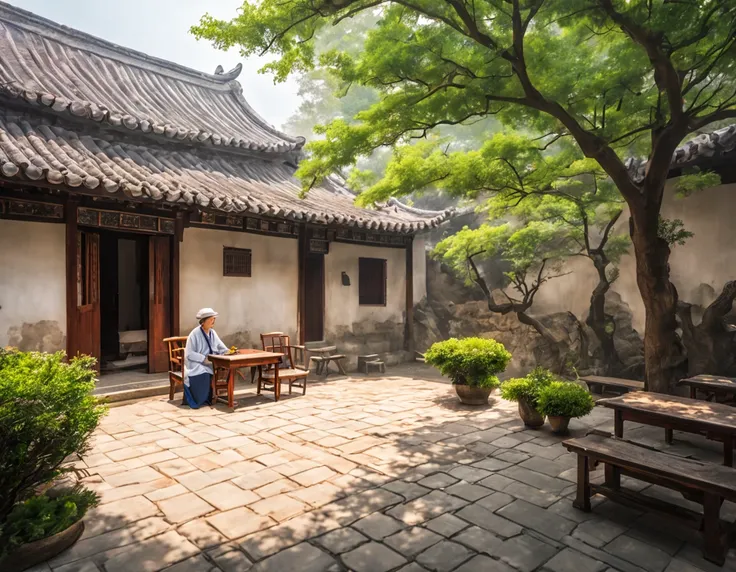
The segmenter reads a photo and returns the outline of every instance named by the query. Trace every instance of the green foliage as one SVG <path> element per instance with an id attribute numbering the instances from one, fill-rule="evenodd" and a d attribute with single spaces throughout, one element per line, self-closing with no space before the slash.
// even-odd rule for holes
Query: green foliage
<path id="1" fill-rule="evenodd" d="M 454 383 L 458 384 L 491 388 L 499 386 L 497 374 L 503 372 L 511 359 L 511 355 L 502 344 L 492 339 L 476 338 L 470 338 L 458 339 L 453 338 L 433 344 L 425 354 L 426 363 L 434 366 Z"/>
<path id="2" fill-rule="evenodd" d="M 554 223 L 536 221 L 515 229 L 510 223 L 495 226 L 484 224 L 475 229 L 465 228 L 438 243 L 433 252 L 433 256 L 441 260 L 450 267 L 470 285 L 477 278 L 469 260 L 482 260 L 494 258 L 504 262 L 508 270 L 504 273 L 507 281 L 521 291 L 531 284 L 525 284 L 538 278 L 542 281 L 549 279 L 563 257 L 570 254 L 568 238 L 564 228 Z M 538 276 L 542 261 L 549 262 Z"/>
<path id="3" fill-rule="evenodd" d="M 62 474 L 66 470 L 60 466 L 68 456 L 74 453 L 83 453 L 87 448 L 89 437 L 96 427 L 105 410 L 91 393 L 95 379 L 94 359 L 86 356 L 73 359 L 67 363 L 63 352 L 49 354 L 11 350 L 0 350 L 0 463 L 0 524 L 6 518 L 15 504 L 33 495 L 36 488 Z"/>
<path id="4" fill-rule="evenodd" d="M 575 383 L 560 381 L 556 381 L 543 388 L 540 392 L 537 404 L 537 408 L 540 413 L 549 416 L 558 416 L 574 418 L 581 417 L 589 414 L 592 410 L 594 406 L 594 401 L 590 394 L 586 389 Z"/>
<path id="5" fill-rule="evenodd" d="M 87 510 L 98 504 L 98 496 L 94 492 L 79 487 L 62 492 L 52 498 L 45 495 L 37 496 L 15 505 L 5 521 L 0 527 L 0 558 L 12 552 L 22 545 L 54 535 L 65 530 L 83 517 Z"/>
<path id="6" fill-rule="evenodd" d="M 683 174 L 675 180 L 674 188 L 678 196 L 682 197 L 686 197 L 707 188 L 720 185 L 721 179 L 717 173 L 709 172 L 701 172 L 697 173 Z"/>
<path id="7" fill-rule="evenodd" d="M 588 0 L 543 0 L 509 5 L 489 0 L 467 3 L 418 1 L 411 4 L 362 0 L 317 3 L 307 0 L 263 0 L 257 3 L 245 2 L 236 17 L 229 21 L 206 16 L 191 31 L 222 49 L 238 46 L 244 56 L 270 52 L 278 58 L 263 68 L 281 82 L 291 73 L 308 73 L 317 66 L 332 73 L 346 94 L 357 85 L 377 92 L 377 100 L 351 116 L 350 126 L 340 117 L 324 129 L 327 145 L 320 141 L 311 144 L 312 158 L 299 169 L 307 186 L 332 172 L 353 165 L 358 157 L 384 145 L 405 146 L 443 126 L 472 123 L 492 117 L 513 128 L 543 136 L 541 144 L 572 135 L 579 144 L 585 144 L 586 132 L 623 157 L 634 153 L 649 154 L 653 130 L 660 129 L 678 113 L 686 112 L 692 130 L 726 118 L 734 109 L 734 75 L 731 68 L 736 2 L 646 2 L 642 0 L 614 0 L 605 3 Z M 316 47 L 330 28 L 348 25 L 356 30 L 359 42 L 329 40 L 327 50 Z M 664 87 L 663 64 L 652 61 L 647 54 L 659 53 L 677 73 L 679 99 Z M 363 23 L 374 19 L 376 23 L 362 30 Z"/>
<path id="8" fill-rule="evenodd" d="M 513 378 L 503 382 L 500 389 L 503 399 L 517 402 L 521 399 L 526 400 L 531 406 L 536 408 L 541 390 L 551 384 L 556 378 L 550 371 L 542 367 L 537 367 L 523 378 Z"/>
<path id="9" fill-rule="evenodd" d="M 675 245 L 684 245 L 686 241 L 694 236 L 692 232 L 685 230 L 683 221 L 679 219 L 666 219 L 660 216 L 659 219 L 658 236 L 666 241 L 669 246 L 671 247 Z"/>

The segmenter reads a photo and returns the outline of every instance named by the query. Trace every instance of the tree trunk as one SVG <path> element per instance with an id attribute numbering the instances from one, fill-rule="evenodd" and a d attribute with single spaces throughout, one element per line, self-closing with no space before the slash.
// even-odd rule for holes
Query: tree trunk
<path id="1" fill-rule="evenodd" d="M 692 305 L 682 302 L 678 303 L 678 313 L 683 333 L 683 341 L 687 351 L 688 363 L 688 375 L 692 376 L 700 374 L 731 375 L 735 374 L 735 361 L 733 349 L 734 338 L 736 334 L 727 327 L 723 320 L 724 316 L 730 312 L 736 295 L 736 281 L 731 281 L 725 284 L 721 293 L 705 310 L 701 323 L 696 326 L 693 324 L 691 311 Z"/>
<path id="2" fill-rule="evenodd" d="M 594 254 L 593 261 L 598 273 L 599 280 L 591 295 L 589 312 L 586 323 L 594 332 L 601 345 L 605 374 L 609 376 L 616 376 L 621 368 L 621 362 L 614 344 L 614 338 L 616 326 L 613 316 L 605 312 L 606 295 L 610 288 L 610 283 L 606 274 L 606 270 L 609 263 L 604 254 Z"/>
<path id="3" fill-rule="evenodd" d="M 670 281 L 669 255 L 670 251 L 667 242 L 658 236 L 659 222 L 659 208 L 644 207 L 640 213 L 633 213 L 630 222 L 630 230 L 636 261 L 637 282 L 643 301 L 646 316 L 644 342 L 646 376 L 645 385 L 647 391 L 662 393 L 673 393 L 675 383 L 685 375 L 687 365 L 682 345 L 676 331 L 677 327 L 676 312 L 678 297 L 676 288 Z"/>

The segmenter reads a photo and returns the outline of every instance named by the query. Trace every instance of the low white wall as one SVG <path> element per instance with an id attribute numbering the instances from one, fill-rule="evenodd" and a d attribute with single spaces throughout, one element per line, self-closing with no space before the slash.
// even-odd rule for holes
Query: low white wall
<path id="1" fill-rule="evenodd" d="M 0 347 L 12 345 L 24 350 L 57 351 L 66 348 L 66 277 L 65 226 L 61 224 L 4 220 L 0 220 Z"/>
<path id="2" fill-rule="evenodd" d="M 344 326 L 351 327 L 357 323 L 366 321 L 381 322 L 391 320 L 403 323 L 406 297 L 405 283 L 406 267 L 405 250 L 340 243 L 330 243 L 330 252 L 325 258 L 325 330 L 329 332 Z M 385 306 L 359 306 L 359 261 L 360 257 L 383 259 L 387 260 L 387 292 Z M 350 278 L 351 286 L 342 286 L 341 274 L 344 270 Z"/>
<path id="3" fill-rule="evenodd" d="M 686 198 L 678 198 L 673 191 L 674 179 L 667 184 L 661 215 L 668 219 L 679 219 L 683 221 L 685 228 L 696 235 L 682 246 L 674 245 L 670 259 L 671 279 L 683 301 L 709 305 L 713 297 L 703 299 L 701 285 L 705 284 L 713 288 L 717 296 L 725 282 L 736 279 L 736 250 L 733 246 L 736 239 L 736 184 L 723 185 L 704 190 Z M 596 274 L 591 261 L 580 258 L 567 263 L 566 270 L 573 270 L 570 275 L 555 279 L 543 285 L 535 301 L 534 311 L 540 313 L 569 310 L 581 317 L 587 314 L 590 296 L 597 280 Z M 636 280 L 635 260 L 632 253 L 625 256 L 620 263 L 620 275 L 613 288 L 630 307 L 633 314 L 633 326 L 643 335 L 645 320 L 644 309 Z M 628 233 L 628 213 L 624 212 L 617 227 L 619 232 Z"/>
<path id="4" fill-rule="evenodd" d="M 377 353 L 389 364 L 403 360 L 404 329 L 406 294 L 406 251 L 401 249 L 339 243 L 331 243 L 330 252 L 325 258 L 325 339 L 337 345 L 340 352 L 346 354 L 349 368 L 355 368 L 358 354 Z M 359 261 L 361 257 L 385 259 L 387 263 L 387 289 L 385 306 L 359 305 Z M 350 278 L 351 286 L 343 286 L 341 280 L 343 270 Z"/>
<path id="5" fill-rule="evenodd" d="M 201 307 L 212 307 L 220 313 L 215 328 L 225 343 L 246 347 L 260 347 L 260 333 L 280 330 L 295 337 L 297 330 L 298 273 L 298 241 L 294 239 L 272 237 L 240 232 L 194 228 L 186 228 L 181 248 L 180 277 L 180 331 L 184 336 L 197 325 L 195 314 Z M 252 250 L 252 277 L 223 277 L 223 247 L 247 248 Z"/>
<path id="6" fill-rule="evenodd" d="M 426 275 L 427 269 L 427 264 L 426 242 L 423 237 L 415 237 L 413 243 L 413 301 L 415 305 L 422 301 L 427 295 L 427 279 Z"/>

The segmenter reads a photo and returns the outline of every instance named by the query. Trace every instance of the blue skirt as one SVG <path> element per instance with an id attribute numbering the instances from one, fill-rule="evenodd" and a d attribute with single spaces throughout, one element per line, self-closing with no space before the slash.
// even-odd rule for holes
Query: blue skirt
<path id="1" fill-rule="evenodd" d="M 207 373 L 189 377 L 189 386 L 184 385 L 184 397 L 183 404 L 189 405 L 193 409 L 197 409 L 206 404 L 209 404 L 211 399 L 211 374 Z"/>

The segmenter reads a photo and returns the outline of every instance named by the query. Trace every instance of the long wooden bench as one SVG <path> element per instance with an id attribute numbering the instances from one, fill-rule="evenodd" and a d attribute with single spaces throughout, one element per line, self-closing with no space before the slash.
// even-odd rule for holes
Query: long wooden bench
<path id="1" fill-rule="evenodd" d="M 591 512 L 590 497 L 595 494 L 601 494 L 617 502 L 638 508 L 645 507 L 668 516 L 676 516 L 684 519 L 701 532 L 704 558 L 719 565 L 723 565 L 729 547 L 728 540 L 733 524 L 720 520 L 720 509 L 724 500 L 736 501 L 736 469 L 730 467 L 681 458 L 621 439 L 616 439 L 598 432 L 594 432 L 585 437 L 567 440 L 563 444 L 569 451 L 578 454 L 577 493 L 573 506 L 586 512 Z M 701 513 L 626 489 L 621 487 L 621 475 L 672 489 L 682 493 L 684 497 L 704 506 Z M 605 482 L 599 485 L 590 483 L 590 471 L 599 463 L 605 464 Z"/>
<path id="2" fill-rule="evenodd" d="M 582 381 L 586 382 L 589 386 L 596 385 L 600 386 L 600 393 L 604 393 L 605 387 L 613 387 L 627 391 L 644 391 L 645 386 L 644 382 L 626 379 L 591 375 L 580 378 Z"/>

